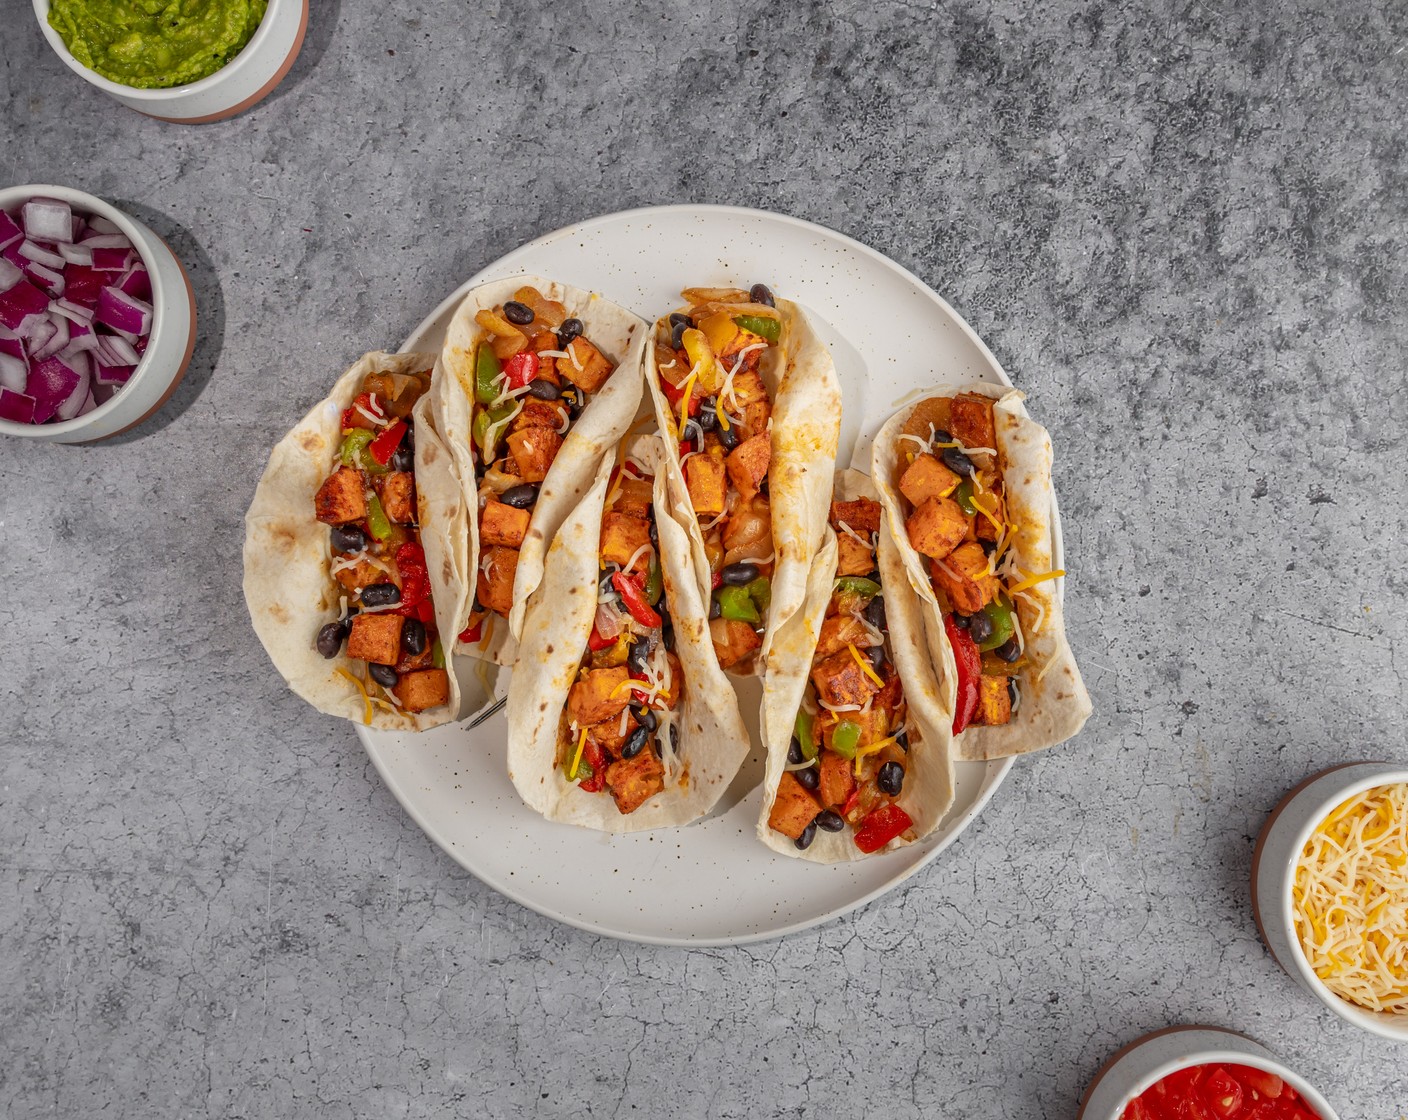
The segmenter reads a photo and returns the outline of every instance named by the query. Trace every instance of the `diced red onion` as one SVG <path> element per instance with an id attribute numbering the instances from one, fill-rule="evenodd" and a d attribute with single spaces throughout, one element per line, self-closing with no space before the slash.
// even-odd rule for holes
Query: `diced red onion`
<path id="1" fill-rule="evenodd" d="M 0 209 L 0 249 L 6 248 L 24 239 L 24 231 L 11 215 Z"/>
<path id="2" fill-rule="evenodd" d="M 15 242 L 0 250 L 0 257 L 6 261 L 17 267 L 22 266 L 25 262 L 25 258 L 20 256 L 18 250 L 19 242 Z"/>
<path id="3" fill-rule="evenodd" d="M 36 346 L 33 353 L 33 358 L 38 361 L 56 354 L 67 346 L 70 340 L 69 321 L 61 316 L 51 315 L 50 320 L 54 328 L 54 332 L 42 346 Z"/>
<path id="4" fill-rule="evenodd" d="M 76 243 L 87 230 L 87 225 L 81 215 L 75 213 L 72 217 L 72 239 Z"/>
<path id="5" fill-rule="evenodd" d="M 105 287 L 99 295 L 95 320 L 122 333 L 134 336 L 144 335 L 151 329 L 152 305 L 143 300 L 138 299 L 115 287 Z"/>
<path id="6" fill-rule="evenodd" d="M 96 270 L 106 272 L 124 272 L 135 263 L 136 255 L 131 249 L 120 249 L 96 248 L 92 250 L 93 256 L 93 263 L 92 267 Z"/>
<path id="7" fill-rule="evenodd" d="M 65 271 L 67 284 L 64 298 L 85 307 L 95 308 L 102 288 L 108 284 L 109 277 L 89 267 L 81 265 L 70 265 Z"/>
<path id="8" fill-rule="evenodd" d="M 8 353 L 0 353 L 0 387 L 6 388 L 16 392 L 22 392 L 25 387 L 28 375 L 28 368 L 26 362 L 21 358 Z"/>
<path id="9" fill-rule="evenodd" d="M 152 293 L 150 277 L 146 269 L 139 265 L 129 270 L 115 286 L 131 296 L 147 301 L 151 301 Z"/>
<path id="10" fill-rule="evenodd" d="M 5 327 L 0 327 L 0 352 L 25 360 L 27 356 L 23 337 Z"/>
<path id="11" fill-rule="evenodd" d="M 139 353 L 133 345 L 124 338 L 116 336 L 101 337 L 101 343 L 113 360 L 109 364 L 120 366 L 127 365 L 135 365 L 140 359 Z"/>
<path id="12" fill-rule="evenodd" d="M 46 292 L 49 296 L 57 298 L 63 295 L 65 288 L 65 278 L 62 272 L 47 267 L 41 264 L 31 262 L 26 270 L 31 279 Z"/>
<path id="13" fill-rule="evenodd" d="M 41 197 L 32 199 L 25 203 L 22 210 L 25 233 L 31 239 L 54 242 L 70 242 L 73 235 L 73 215 L 70 207 L 66 202 Z"/>
<path id="14" fill-rule="evenodd" d="M 61 244 L 58 248 L 60 254 L 67 263 L 91 266 L 93 262 L 93 254 L 91 249 L 84 245 L 70 244 Z"/>
<path id="15" fill-rule="evenodd" d="M 83 379 L 78 372 L 63 363 L 56 357 L 50 357 L 32 364 L 25 392 L 35 400 L 33 422 L 42 423 L 50 419 L 72 395 Z M 79 405 L 82 399 L 80 394 Z"/>
<path id="16" fill-rule="evenodd" d="M 90 387 L 85 400 L 78 413 L 79 417 L 94 410 L 98 407 L 92 387 Z"/>
<path id="17" fill-rule="evenodd" d="M 17 332 L 28 344 L 28 348 L 31 353 L 35 350 L 49 341 L 58 330 L 53 317 L 46 313 L 31 316 L 26 319 Z"/>
<path id="18" fill-rule="evenodd" d="M 116 383 L 105 383 L 95 376 L 91 391 L 96 402 L 100 405 L 113 397 L 121 386 Z"/>
<path id="19" fill-rule="evenodd" d="M 87 224 L 90 229 L 101 234 L 120 234 L 121 230 L 115 223 L 99 215 L 92 215 L 87 218 Z"/>
<path id="20" fill-rule="evenodd" d="M 20 267 L 12 263 L 7 259 L 0 259 L 0 291 L 6 291 L 15 284 L 24 279 L 24 272 Z"/>
<path id="21" fill-rule="evenodd" d="M 71 339 L 67 346 L 58 353 L 58 357 L 67 364 L 81 372 L 87 369 L 91 369 L 90 354 L 96 347 L 96 336 L 91 334 Z"/>
<path id="22" fill-rule="evenodd" d="M 104 233 L 89 234 L 82 240 L 82 245 L 91 250 L 104 249 L 116 249 L 129 250 L 133 247 L 131 241 L 123 234 L 118 232 L 110 234 Z"/>
<path id="23" fill-rule="evenodd" d="M 111 366 L 96 361 L 94 367 L 95 385 L 100 386 L 119 386 L 125 384 L 135 370 L 133 366 Z"/>
<path id="24" fill-rule="evenodd" d="M 51 251 L 27 239 L 20 243 L 18 250 L 19 254 L 29 260 L 52 269 L 62 269 L 66 263 L 64 256 L 55 251 Z"/>
<path id="25" fill-rule="evenodd" d="M 45 293 L 22 277 L 17 281 L 0 292 L 0 323 L 11 329 L 19 329 L 21 325 L 28 317 L 39 314 L 47 310 L 49 300 Z"/>
<path id="26" fill-rule="evenodd" d="M 19 423 L 34 423 L 35 398 L 8 388 L 0 388 L 0 418 Z"/>
<path id="27" fill-rule="evenodd" d="M 597 609 L 594 624 L 596 630 L 602 638 L 615 638 L 623 628 L 623 615 L 609 604 L 599 603 Z"/>
<path id="28" fill-rule="evenodd" d="M 94 312 L 92 308 L 82 306 L 66 298 L 60 298 L 51 303 L 50 310 L 65 317 L 74 323 L 91 324 Z"/>
<path id="29" fill-rule="evenodd" d="M 80 379 L 70 395 L 58 406 L 55 414 L 59 420 L 69 420 L 78 415 L 89 395 L 91 375 L 85 371 L 77 370 Z"/>

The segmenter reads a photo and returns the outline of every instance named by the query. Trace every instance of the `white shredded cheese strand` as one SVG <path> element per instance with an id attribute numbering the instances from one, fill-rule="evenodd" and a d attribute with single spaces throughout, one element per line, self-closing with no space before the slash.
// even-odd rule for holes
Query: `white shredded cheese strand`
<path id="1" fill-rule="evenodd" d="M 865 547 L 869 549 L 874 549 L 874 544 L 873 540 L 868 540 L 850 527 L 844 520 L 838 520 L 836 524 L 839 529 Z"/>
<path id="2" fill-rule="evenodd" d="M 385 427 L 389 425 L 390 421 L 383 415 L 376 415 L 369 411 L 359 403 L 354 403 L 354 408 L 372 423 L 378 427 Z"/>
<path id="3" fill-rule="evenodd" d="M 826 710 L 833 713 L 848 712 L 857 712 L 862 710 L 864 706 L 861 704 L 852 704 L 832 705 L 827 703 L 818 696 L 817 704 Z"/>
<path id="4" fill-rule="evenodd" d="M 550 358 L 554 359 L 561 358 L 568 358 L 569 354 L 565 351 L 561 350 L 544 350 L 536 352 L 539 358 Z"/>
<path id="5" fill-rule="evenodd" d="M 742 557 L 734 563 L 748 563 L 758 565 L 772 563 L 776 557 L 776 549 L 766 557 Z"/>
<path id="6" fill-rule="evenodd" d="M 636 563 L 644 554 L 648 553 L 653 549 L 649 542 L 640 546 L 632 555 L 622 570 L 628 572 L 634 568 Z"/>
<path id="7" fill-rule="evenodd" d="M 909 440 L 915 443 L 919 448 L 921 453 L 928 453 L 931 449 L 931 442 L 924 439 L 916 435 L 906 433 L 899 436 L 899 440 Z"/>

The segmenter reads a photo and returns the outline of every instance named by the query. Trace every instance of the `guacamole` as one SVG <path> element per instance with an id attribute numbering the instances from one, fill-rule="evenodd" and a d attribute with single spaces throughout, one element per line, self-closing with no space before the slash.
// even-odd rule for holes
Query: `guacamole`
<path id="1" fill-rule="evenodd" d="M 249 42 L 265 13 L 267 0 L 51 0 L 48 21 L 78 60 L 107 79 L 136 88 L 164 88 L 187 84 L 211 75 L 229 63 Z"/>

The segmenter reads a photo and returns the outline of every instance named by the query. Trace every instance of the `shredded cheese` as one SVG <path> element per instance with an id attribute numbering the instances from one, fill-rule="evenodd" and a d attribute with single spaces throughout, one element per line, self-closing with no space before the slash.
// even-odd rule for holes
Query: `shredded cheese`
<path id="1" fill-rule="evenodd" d="M 575 781 L 577 776 L 584 750 L 585 741 L 587 737 L 587 728 L 582 728 L 579 734 L 576 749 L 568 775 L 568 781 Z"/>
<path id="2" fill-rule="evenodd" d="M 1016 585 L 1008 589 L 1009 595 L 1017 594 L 1043 582 L 1061 577 L 1066 574 L 1064 569 L 1058 569 L 1035 575 L 1029 576 Z"/>
<path id="3" fill-rule="evenodd" d="M 847 647 L 853 658 L 866 676 L 867 676 L 880 688 L 884 688 L 884 683 L 871 666 L 869 662 L 859 651 L 853 643 L 848 643 Z"/>
<path id="4" fill-rule="evenodd" d="M 698 376 L 698 369 L 692 369 L 685 381 L 681 398 L 681 404 L 679 432 L 682 439 L 688 419 L 688 410 L 694 384 Z"/>
<path id="5" fill-rule="evenodd" d="M 372 701 L 362 681 L 343 667 L 338 667 L 334 671 L 345 678 L 353 684 L 361 695 L 364 703 L 364 714 L 363 721 L 365 725 L 370 725 L 374 711 Z"/>
<path id="6" fill-rule="evenodd" d="M 869 746 L 858 748 L 854 759 L 854 775 L 858 780 L 862 775 L 862 761 L 868 756 L 878 753 L 897 741 L 893 735 L 879 741 Z"/>
<path id="7" fill-rule="evenodd" d="M 850 527 L 844 520 L 838 520 L 837 525 L 840 530 L 868 549 L 874 549 L 874 544 L 872 540 L 868 540 Z"/>
<path id="8" fill-rule="evenodd" d="M 628 572 L 634 568 L 638 560 L 645 554 L 651 552 L 652 546 L 648 543 L 640 546 L 632 555 L 622 570 Z"/>

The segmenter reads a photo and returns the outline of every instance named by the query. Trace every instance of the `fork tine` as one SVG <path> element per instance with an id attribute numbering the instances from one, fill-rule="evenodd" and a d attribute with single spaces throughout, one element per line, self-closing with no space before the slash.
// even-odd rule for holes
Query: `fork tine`
<path id="1" fill-rule="evenodd" d="M 498 700 L 489 708 L 483 711 L 468 724 L 469 729 L 475 728 L 482 724 L 502 710 L 506 704 L 507 698 L 503 697 Z"/>

